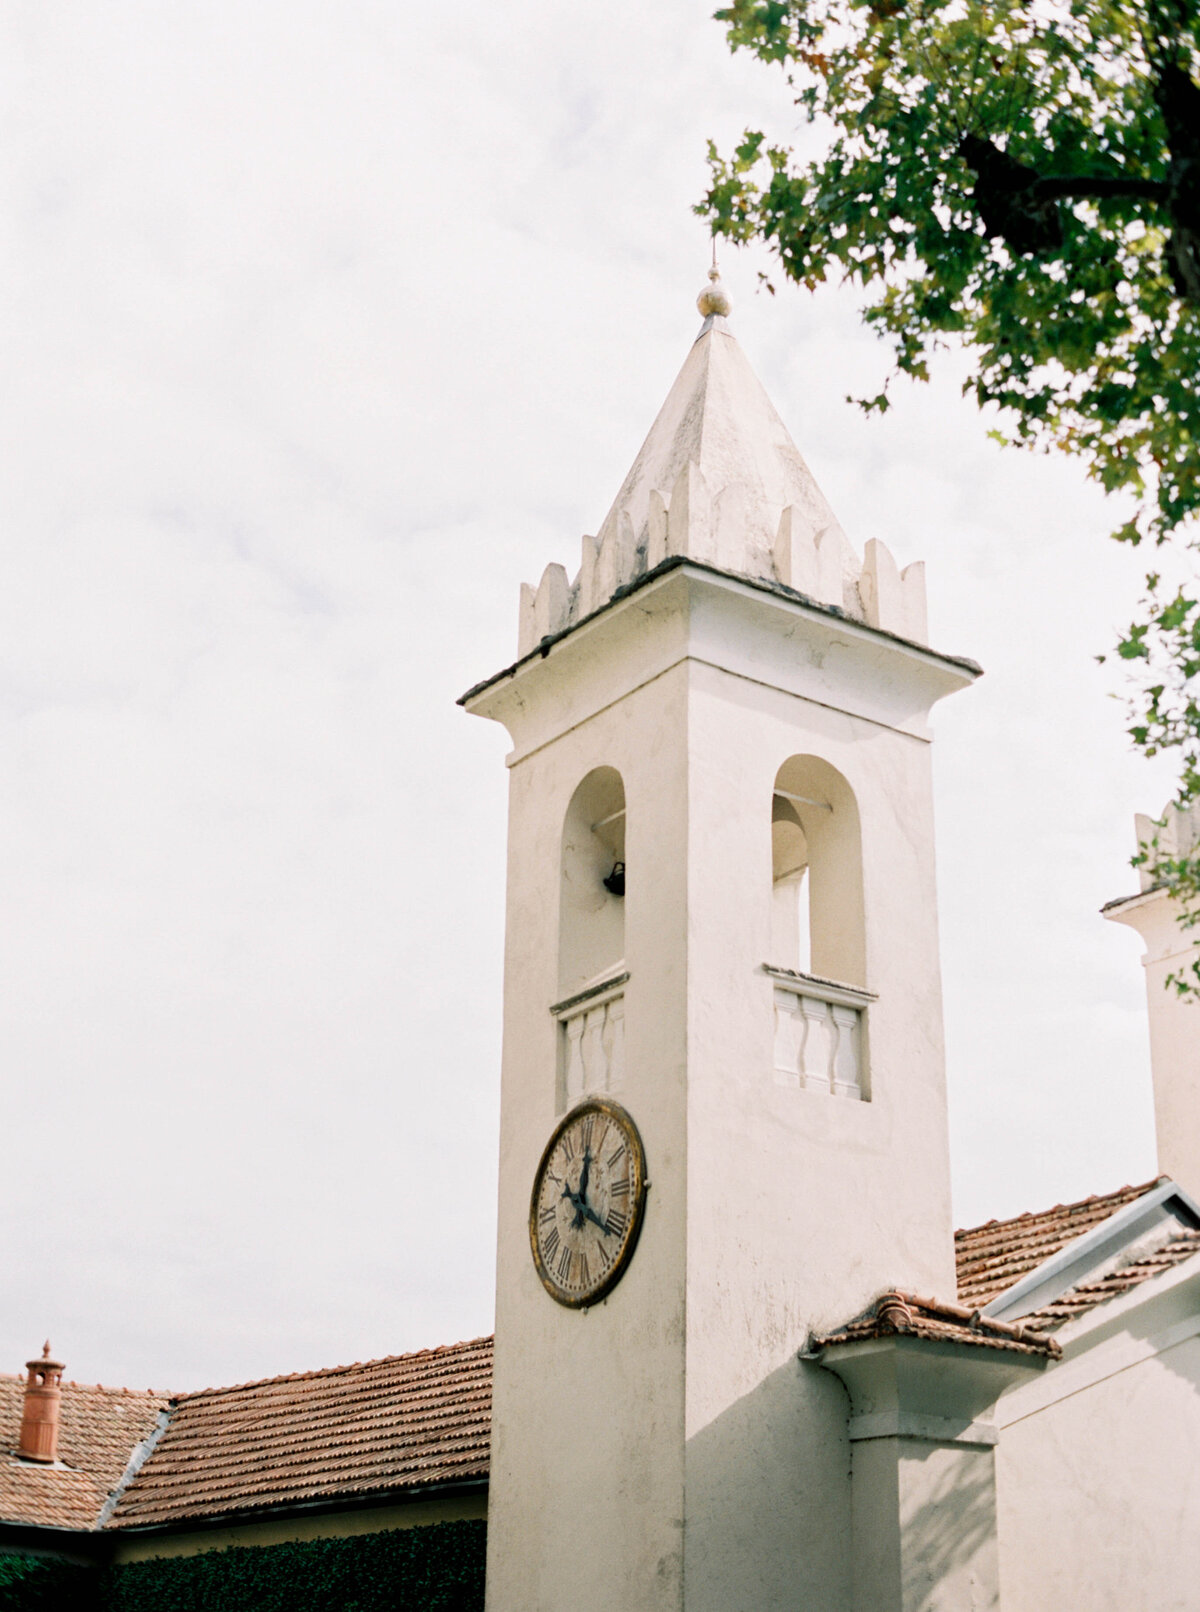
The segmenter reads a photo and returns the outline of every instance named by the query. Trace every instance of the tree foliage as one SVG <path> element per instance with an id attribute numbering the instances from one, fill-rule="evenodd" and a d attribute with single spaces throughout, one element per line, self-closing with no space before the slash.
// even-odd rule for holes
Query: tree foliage
<path id="1" fill-rule="evenodd" d="M 893 348 L 895 373 L 926 380 L 933 352 L 956 341 L 971 357 L 966 391 L 997 414 L 999 439 L 1076 456 L 1106 491 L 1134 495 L 1135 512 L 1113 535 L 1133 544 L 1188 536 L 1200 503 L 1200 9 L 1195 0 L 736 0 L 719 12 L 731 45 L 782 67 L 815 138 L 809 159 L 751 130 L 728 157 L 710 146 L 711 185 L 698 209 L 725 238 L 767 242 L 787 276 L 811 289 L 834 274 L 865 292 L 864 318 Z M 1200 797 L 1200 604 L 1153 572 L 1138 616 L 1117 647 L 1119 655 L 1143 671 L 1130 732 L 1145 753 L 1179 752 L 1182 803 Z M 1187 905 L 1200 890 L 1200 858 L 1162 858 L 1155 871 Z M 860 405 L 870 412 L 888 408 L 887 386 Z"/>

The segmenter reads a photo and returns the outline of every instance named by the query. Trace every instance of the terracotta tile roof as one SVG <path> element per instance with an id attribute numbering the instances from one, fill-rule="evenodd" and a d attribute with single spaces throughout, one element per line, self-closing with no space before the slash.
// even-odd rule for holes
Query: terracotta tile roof
<path id="1" fill-rule="evenodd" d="M 1159 1250 L 1136 1257 L 1128 1264 L 1091 1283 L 1081 1284 L 1069 1290 L 1054 1301 L 1024 1318 L 1027 1324 L 1051 1331 L 1176 1266 L 1200 1252 L 1200 1230 L 1187 1230 L 1174 1234 Z"/>
<path id="2" fill-rule="evenodd" d="M 438 1349 L 186 1395 L 177 1400 L 167 1429 L 122 1497 L 108 1526 L 118 1528 L 157 1526 L 306 1502 L 336 1501 L 417 1490 L 428 1486 L 488 1478 L 490 1437 L 492 1339 L 485 1338 Z"/>
<path id="3" fill-rule="evenodd" d="M 985 1305 L 1065 1246 L 1158 1185 L 1157 1180 L 1137 1186 L 1126 1186 L 1108 1194 L 1094 1196 L 1037 1214 L 1026 1213 L 1012 1219 L 992 1222 L 955 1233 L 959 1300 L 972 1308 Z"/>
<path id="4" fill-rule="evenodd" d="M 164 1395 L 65 1382 L 62 1387 L 57 1467 L 45 1467 L 18 1460 L 12 1453 L 19 1440 L 25 1377 L 0 1374 L 0 1521 L 69 1528 L 93 1528 L 110 1491 L 117 1485 L 136 1446 L 152 1432 L 168 1399 Z"/>
<path id="5" fill-rule="evenodd" d="M 897 1291 L 883 1294 L 863 1315 L 833 1333 L 812 1339 L 809 1347 L 814 1350 L 863 1340 L 898 1335 L 958 1343 L 1028 1355 L 1057 1356 L 1062 1352 L 1056 1340 L 1029 1324 L 1014 1324 L 981 1317 L 978 1311 Z"/>

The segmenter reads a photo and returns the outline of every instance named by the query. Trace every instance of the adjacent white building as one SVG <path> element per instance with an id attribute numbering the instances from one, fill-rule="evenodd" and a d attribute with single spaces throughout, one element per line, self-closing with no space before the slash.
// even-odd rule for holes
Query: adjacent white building
<path id="1" fill-rule="evenodd" d="M 503 722 L 512 738 L 497 1301 L 487 1597 L 490 1612 L 942 1611 L 1200 1607 L 1200 1208 L 1200 1008 L 1160 987 L 1194 942 L 1153 887 L 1106 910 L 1145 935 L 1163 1180 L 954 1237 L 950 1208 L 928 711 L 979 675 L 976 664 L 927 643 L 922 567 L 899 570 L 881 542 L 855 553 L 729 330 L 719 281 L 701 295 L 702 329 L 597 537 L 585 536 L 577 576 L 553 564 L 521 597 L 518 659 L 463 697 L 467 710 Z M 604 1164 L 577 1116 L 616 1103 L 641 1133 L 650 1181 L 639 1238 L 596 1303 L 565 1297 L 537 1249 L 539 1213 L 573 1293 L 586 1291 L 588 1255 L 612 1235 Z"/>

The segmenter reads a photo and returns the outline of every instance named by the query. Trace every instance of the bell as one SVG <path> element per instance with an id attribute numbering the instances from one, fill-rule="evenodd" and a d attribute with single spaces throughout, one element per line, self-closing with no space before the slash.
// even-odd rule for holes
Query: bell
<path id="1" fill-rule="evenodd" d="M 602 882 L 605 888 L 614 896 L 623 897 L 625 893 L 625 865 L 624 861 L 617 861 L 610 874 L 604 878 Z"/>

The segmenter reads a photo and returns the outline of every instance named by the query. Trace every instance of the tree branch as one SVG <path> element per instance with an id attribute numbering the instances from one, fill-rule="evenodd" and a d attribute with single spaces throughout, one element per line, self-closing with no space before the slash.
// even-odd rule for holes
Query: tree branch
<path id="1" fill-rule="evenodd" d="M 1031 199 L 1042 200 L 1067 199 L 1100 199 L 1126 197 L 1163 203 L 1169 199 L 1169 189 L 1166 182 L 1123 177 L 1077 175 L 1073 176 L 1047 176 L 1039 178 L 1029 187 Z"/>

